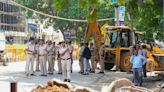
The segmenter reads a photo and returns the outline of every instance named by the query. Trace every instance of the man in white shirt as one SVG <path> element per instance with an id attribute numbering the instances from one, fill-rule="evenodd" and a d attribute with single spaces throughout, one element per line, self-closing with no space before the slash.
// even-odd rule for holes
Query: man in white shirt
<path id="1" fill-rule="evenodd" d="M 29 41 L 29 44 L 28 42 L 25 49 L 25 53 L 27 57 L 26 68 L 25 67 L 26 76 L 31 76 L 29 75 L 34 76 L 34 69 L 33 71 L 34 65 L 34 61 L 35 51 L 35 47 L 34 38 L 31 37 Z"/>
<path id="2" fill-rule="evenodd" d="M 39 54 L 39 59 L 41 71 L 42 75 L 40 76 L 47 76 L 47 62 L 46 57 L 47 53 L 46 48 L 47 45 L 45 43 L 43 39 L 41 39 L 40 42 L 38 54 Z"/>
<path id="3" fill-rule="evenodd" d="M 51 39 L 50 41 L 49 39 L 48 44 L 46 49 L 47 53 L 48 67 L 48 73 L 51 75 L 53 75 L 54 69 L 54 65 L 55 53 L 55 49 L 54 44 L 53 46 Z"/>
<path id="4" fill-rule="evenodd" d="M 62 44 L 60 45 L 62 45 L 59 51 L 60 56 L 62 65 L 62 73 L 64 78 L 64 82 L 70 82 L 71 80 L 70 79 L 71 65 L 71 60 L 70 51 L 66 44 L 64 43 L 66 42 L 62 42 Z"/>

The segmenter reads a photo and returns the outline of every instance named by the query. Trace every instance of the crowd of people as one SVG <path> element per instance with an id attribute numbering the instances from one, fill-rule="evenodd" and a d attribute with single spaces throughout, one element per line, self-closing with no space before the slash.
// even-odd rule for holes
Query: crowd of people
<path id="1" fill-rule="evenodd" d="M 58 74 L 63 74 L 64 82 L 70 82 L 71 77 L 70 75 L 72 71 L 73 57 L 73 47 L 71 43 L 71 41 L 63 41 L 58 43 L 58 45 L 56 45 L 56 43 L 49 40 L 45 42 L 43 39 L 40 39 L 38 43 L 35 43 L 35 39 L 34 38 L 30 38 L 29 42 L 28 42 L 26 47 L 25 52 L 27 56 L 27 60 L 26 67 L 25 71 L 27 76 L 35 76 L 34 72 L 41 72 L 41 76 L 53 75 L 54 73 L 54 65 L 56 60 L 58 64 Z M 79 73 L 83 75 L 89 75 L 89 73 L 95 73 L 98 63 L 99 63 L 100 67 L 100 69 L 99 73 L 102 74 L 104 73 L 104 63 L 105 53 L 104 44 L 105 43 L 101 42 L 99 50 L 98 51 L 98 47 L 92 43 L 90 44 L 86 43 L 82 43 L 80 44 L 79 61 L 79 65 L 80 69 Z M 145 78 L 146 76 L 146 61 L 147 63 L 146 57 L 147 59 L 146 50 L 146 46 L 143 45 L 142 47 L 138 44 L 137 43 L 134 47 L 133 45 L 130 51 L 131 51 L 131 57 L 130 61 L 132 65 L 133 75 L 133 81 L 135 84 L 136 85 L 142 85 L 142 76 L 143 74 Z M 34 69 L 34 61 L 36 61 L 36 66 L 34 71 Z M 48 64 L 48 68 L 47 66 Z"/>
<path id="2" fill-rule="evenodd" d="M 41 72 L 41 76 L 53 75 L 54 73 L 54 68 L 55 60 L 59 61 L 58 62 L 58 74 L 63 74 L 64 80 L 70 82 L 70 73 L 72 70 L 72 65 L 73 59 L 72 54 L 73 50 L 73 46 L 71 45 L 71 41 L 63 41 L 58 43 L 60 44 L 56 45 L 56 43 L 51 41 L 51 40 L 46 41 L 46 42 L 42 39 L 35 43 L 35 39 L 34 38 L 30 38 L 28 43 L 27 44 L 25 49 L 26 57 L 27 57 L 26 66 L 25 70 L 26 76 L 35 76 L 35 72 Z M 36 66 L 34 70 L 34 63 L 36 63 L 35 66 Z M 47 66 L 48 64 L 48 68 Z"/>
<path id="3" fill-rule="evenodd" d="M 40 41 L 35 42 L 35 39 L 31 37 L 28 42 L 25 49 L 26 57 L 27 57 L 26 66 L 25 70 L 26 76 L 35 76 L 35 72 L 41 72 L 41 75 L 39 76 L 44 76 L 53 75 L 54 73 L 54 69 L 55 61 L 57 61 L 58 70 L 58 74 L 62 74 L 64 79 L 64 82 L 70 82 L 71 77 L 70 74 L 72 73 L 73 55 L 73 47 L 71 43 L 71 41 L 65 41 L 59 42 L 56 46 L 56 43 L 49 40 L 45 42 L 43 39 L 38 40 Z M 98 61 L 99 57 L 101 61 L 102 60 L 102 62 L 100 62 L 101 70 L 99 73 L 104 73 L 104 66 L 102 58 L 103 56 L 102 52 L 103 48 L 97 54 L 98 50 L 97 48 L 92 42 L 90 45 L 87 43 L 81 43 L 80 46 L 80 50 L 79 57 L 80 55 L 79 63 L 80 71 L 78 72 L 84 75 L 88 75 L 90 73 L 95 73 L 95 70 L 97 66 Z M 90 64 L 90 60 L 91 58 L 91 62 Z M 35 66 L 35 70 L 34 68 Z"/>

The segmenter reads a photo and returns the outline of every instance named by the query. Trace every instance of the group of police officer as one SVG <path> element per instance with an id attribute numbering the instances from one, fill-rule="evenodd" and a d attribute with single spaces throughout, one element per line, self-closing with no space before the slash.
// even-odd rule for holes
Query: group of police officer
<path id="1" fill-rule="evenodd" d="M 26 76 L 35 76 L 34 72 L 41 72 L 41 76 L 53 75 L 54 71 L 55 60 L 57 59 L 58 63 L 58 74 L 63 74 L 64 80 L 66 82 L 70 82 L 70 74 L 72 70 L 72 66 L 73 58 L 72 59 L 73 48 L 71 44 L 71 41 L 63 41 L 58 43 L 60 44 L 56 45 L 55 42 L 50 41 L 52 40 L 49 40 L 45 42 L 45 40 L 41 39 L 37 42 L 35 42 L 35 39 L 31 37 L 29 40 L 29 41 L 26 46 L 25 51 L 27 59 L 26 64 L 25 70 Z M 34 71 L 34 62 L 36 65 L 35 64 L 36 68 Z M 47 67 L 48 65 L 48 69 Z"/>

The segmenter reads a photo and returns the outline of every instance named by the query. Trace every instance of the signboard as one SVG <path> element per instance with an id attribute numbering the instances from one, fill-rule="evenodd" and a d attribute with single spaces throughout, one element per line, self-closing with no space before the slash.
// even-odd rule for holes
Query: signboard
<path id="1" fill-rule="evenodd" d="M 70 39 L 71 37 L 70 32 L 64 32 L 64 38 L 66 39 Z"/>
<path id="2" fill-rule="evenodd" d="M 28 29 L 32 29 L 30 30 L 35 31 L 37 30 L 37 25 L 36 24 L 28 23 Z"/>
<path id="3" fill-rule="evenodd" d="M 119 6 L 119 19 L 120 21 L 124 21 L 125 13 L 125 6 Z"/>
<path id="4" fill-rule="evenodd" d="M 74 31 L 70 31 L 72 32 L 64 32 L 64 38 L 67 39 L 75 39 L 76 37 L 76 32 Z"/>
<path id="5" fill-rule="evenodd" d="M 125 13 L 125 6 L 120 6 L 118 7 L 119 13 L 119 21 L 124 21 Z M 117 19 L 117 8 L 115 8 L 115 22 Z"/>

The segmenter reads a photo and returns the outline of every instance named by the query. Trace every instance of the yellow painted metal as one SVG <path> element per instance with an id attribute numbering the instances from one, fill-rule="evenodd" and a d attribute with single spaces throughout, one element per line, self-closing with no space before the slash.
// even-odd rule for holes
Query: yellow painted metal
<path id="1" fill-rule="evenodd" d="M 153 48 L 153 52 L 157 53 L 158 54 L 164 54 L 164 50 L 161 50 L 159 47 L 155 46 Z"/>
<path id="2" fill-rule="evenodd" d="M 147 54 L 148 59 L 150 59 L 154 61 L 154 67 L 156 68 L 160 67 L 159 66 L 158 62 L 153 58 L 155 57 L 153 57 L 151 52 L 147 50 L 146 52 Z"/>
<path id="3" fill-rule="evenodd" d="M 99 49 L 100 47 L 100 43 L 103 42 L 104 42 L 104 40 L 101 34 L 101 30 L 100 29 L 97 21 L 95 20 L 91 22 L 89 22 L 86 33 L 85 34 L 84 42 L 88 42 L 91 35 L 92 33 L 94 36 L 94 40 L 95 46 L 96 44 Z M 95 10 L 92 10 L 91 14 L 96 13 L 97 13 L 97 10 L 93 9 Z"/>
<path id="4" fill-rule="evenodd" d="M 26 60 L 26 57 L 24 52 L 25 46 L 23 45 L 11 45 L 7 44 L 5 47 L 5 51 L 4 51 L 8 58 L 9 58 L 13 61 L 22 61 Z"/>
<path id="5" fill-rule="evenodd" d="M 89 38 L 93 32 L 94 38 L 94 42 L 98 47 L 99 48 L 100 48 L 100 44 L 102 41 L 106 43 L 104 44 L 107 45 L 105 44 L 110 45 L 110 38 L 107 33 L 107 30 L 110 26 L 108 24 L 104 24 L 101 29 L 101 31 L 98 24 L 96 20 L 88 24 L 88 27 L 86 33 L 84 42 L 88 42 L 89 40 Z M 117 70 L 119 70 L 120 63 L 121 53 L 123 51 L 130 51 L 130 48 L 128 47 L 118 47 L 116 48 L 105 48 L 105 51 L 111 53 L 111 54 L 115 54 L 115 58 L 113 59 L 115 59 L 114 62 L 115 60 Z M 110 32 L 108 33 L 112 32 L 123 31 L 130 32 L 134 32 L 127 26 L 112 26 L 114 27 L 110 28 Z M 159 67 L 159 63 L 156 61 L 155 60 L 152 54 L 152 52 L 148 51 L 147 52 L 148 58 L 154 61 L 154 65 L 156 69 L 157 68 Z M 153 52 L 154 52 L 158 54 L 164 54 L 164 50 L 161 50 L 161 49 L 157 47 L 153 47 Z M 135 34 L 141 34 L 141 35 L 144 33 L 138 32 L 135 31 Z M 124 58 L 126 59 L 130 58 L 129 56 L 127 57 Z M 97 11 L 93 11 L 92 13 L 96 12 Z"/>
<path id="6" fill-rule="evenodd" d="M 149 60 L 152 60 L 150 61 L 148 61 L 149 66 L 148 64 L 147 67 L 148 72 L 149 71 L 151 67 L 152 66 L 150 66 L 152 62 L 151 61 L 153 61 L 154 69 L 157 70 L 162 70 L 160 69 L 164 67 L 164 65 L 160 64 L 158 60 L 154 60 L 156 59 L 154 57 L 157 57 L 158 58 L 163 56 L 164 55 L 164 51 L 159 48 L 160 47 L 154 46 L 152 47 L 152 51 L 148 51 L 147 49 L 147 56 Z M 162 62 L 164 62 L 163 60 Z M 154 56 L 153 56 L 153 55 L 154 55 Z"/>
<path id="7" fill-rule="evenodd" d="M 121 52 L 120 47 L 117 47 L 116 50 L 116 59 L 115 57 L 116 63 L 116 70 L 119 71 L 120 69 L 120 58 Z"/>
<path id="8" fill-rule="evenodd" d="M 104 40 L 105 44 L 105 45 L 109 45 L 110 43 L 110 39 L 107 33 L 107 28 L 109 28 L 109 26 L 106 22 L 101 28 L 101 34 L 103 35 L 105 42 Z"/>

